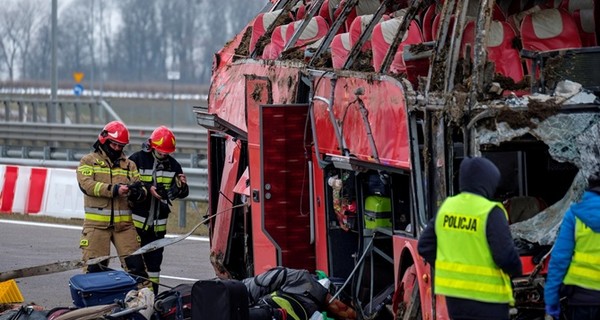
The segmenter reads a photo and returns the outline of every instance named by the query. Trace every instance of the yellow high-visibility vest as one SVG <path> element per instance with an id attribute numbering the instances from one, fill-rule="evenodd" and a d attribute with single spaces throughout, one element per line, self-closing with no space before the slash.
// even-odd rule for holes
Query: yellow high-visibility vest
<path id="1" fill-rule="evenodd" d="M 578 218 L 576 218 L 575 229 L 575 244 L 573 257 L 571 263 L 564 279 L 564 284 L 573 285 L 593 290 L 600 290 L 600 248 L 598 244 L 600 243 L 600 233 L 595 232 Z"/>
<path id="2" fill-rule="evenodd" d="M 496 206 L 500 207 L 507 216 L 504 208 L 501 203 L 491 201 L 479 195 L 464 192 L 452 197 L 447 198 L 440 208 L 435 223 L 435 230 L 437 237 L 437 256 L 435 264 L 434 293 L 442 295 L 485 302 L 514 304 L 511 282 L 509 276 L 500 269 L 494 262 L 486 237 L 486 226 L 489 212 Z"/>

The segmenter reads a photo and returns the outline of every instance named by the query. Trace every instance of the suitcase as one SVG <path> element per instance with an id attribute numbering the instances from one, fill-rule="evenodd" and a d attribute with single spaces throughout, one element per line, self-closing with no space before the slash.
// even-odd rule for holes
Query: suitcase
<path id="1" fill-rule="evenodd" d="M 235 280 L 220 280 L 202 280 L 195 283 L 192 288 L 192 307 L 191 320 L 209 320 L 213 319 L 226 320 L 249 320 L 248 294 L 246 287 L 241 281 Z"/>
<path id="2" fill-rule="evenodd" d="M 181 284 L 167 291 L 160 292 L 155 298 L 154 309 L 157 315 L 156 318 L 160 320 L 176 320 L 178 310 L 180 312 L 183 319 L 190 319 L 191 315 L 191 293 L 193 284 L 185 283 L 186 284 Z"/>
<path id="3" fill-rule="evenodd" d="M 74 305 L 79 308 L 113 303 L 116 300 L 123 300 L 128 292 L 132 290 L 137 290 L 137 282 L 127 273 L 120 270 L 113 270 L 93 273 L 81 274 L 76 275 L 70 278 L 69 283 L 70 290 Z"/>

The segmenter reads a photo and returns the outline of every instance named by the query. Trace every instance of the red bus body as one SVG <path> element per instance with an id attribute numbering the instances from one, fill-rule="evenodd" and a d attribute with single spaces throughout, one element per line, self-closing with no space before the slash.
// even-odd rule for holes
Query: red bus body
<path id="1" fill-rule="evenodd" d="M 351 50 L 343 68 L 333 68 L 315 58 L 328 59 L 328 45 L 292 44 L 303 39 L 299 34 L 289 35 L 290 42 L 276 59 L 262 59 L 260 49 L 267 50 L 276 37 L 267 33 L 255 45 L 261 48 L 248 52 L 252 32 L 263 12 L 216 54 L 207 108 L 196 108 L 198 123 L 209 130 L 209 189 L 211 260 L 219 278 L 245 278 L 277 266 L 324 271 L 357 309 L 360 318 L 448 319 L 444 298 L 433 295 L 431 268 L 416 252 L 419 235 L 444 198 L 457 193 L 457 165 L 464 156 L 482 155 L 497 163 L 503 174 L 500 199 L 517 212 L 517 200 L 539 200 L 535 218 L 553 232 L 539 231 L 513 220 L 515 237 L 527 239 L 537 251 L 523 252 L 524 276 L 514 280 L 518 315 L 543 315 L 543 298 L 538 291 L 546 271 L 549 241 L 570 201 L 579 197 L 580 176 L 585 176 L 593 165 L 580 162 L 575 154 L 555 147 L 563 142 L 574 143 L 577 150 L 590 150 L 590 146 L 575 140 L 594 135 L 577 123 L 588 119 L 587 127 L 596 126 L 598 111 L 587 103 L 552 102 L 556 107 L 544 117 L 530 112 L 526 103 L 510 111 L 536 120 L 524 125 L 508 119 L 506 110 L 512 108 L 506 94 L 488 91 L 495 79 L 485 71 L 484 37 L 476 37 L 470 76 L 448 70 L 466 70 L 452 50 L 465 45 L 444 40 L 418 44 L 427 55 L 404 49 L 405 74 L 389 73 L 390 62 L 379 70 L 361 68 L 369 51 Z M 442 16 L 437 37 L 452 33 L 454 17 L 460 17 L 462 1 L 453 9 L 439 2 L 428 8 L 423 2 L 377 1 L 373 20 L 402 7 L 410 21 L 420 21 L 432 9 Z M 326 12 L 327 1 L 313 1 L 299 18 L 300 8 L 289 1 L 274 1 L 268 12 L 280 14 L 270 31 L 280 32 L 288 16 L 296 20 L 295 29 L 301 29 L 300 24 Z M 334 43 L 333 38 L 344 31 L 344 23 L 334 23 L 360 11 L 354 1 L 340 3 L 340 13 L 330 21 L 330 30 L 318 41 Z M 477 20 L 484 28 L 511 3 L 482 1 Z M 544 79 L 540 79 L 509 97 L 514 101 L 534 90 L 554 90 Z M 374 198 L 389 203 L 389 209 L 373 220 L 366 215 Z M 556 138 L 551 131 L 567 120 L 566 128 L 573 135 Z M 576 58 L 594 57 L 597 50 L 590 48 L 570 52 Z M 363 27 L 363 35 L 378 29 L 378 21 Z M 535 52 L 530 59 L 539 62 L 552 54 Z M 364 36 L 356 46 L 361 48 L 365 41 L 377 41 Z M 596 89 L 594 79 L 583 84 Z M 551 190 L 551 175 L 557 179 Z"/>

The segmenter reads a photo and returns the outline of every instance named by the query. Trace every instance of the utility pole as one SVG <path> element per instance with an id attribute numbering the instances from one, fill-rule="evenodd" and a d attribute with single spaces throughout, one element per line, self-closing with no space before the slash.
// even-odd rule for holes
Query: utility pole
<path id="1" fill-rule="evenodd" d="M 52 45 L 51 50 L 51 105 L 48 111 L 47 120 L 50 124 L 56 122 L 57 104 L 57 59 L 56 55 L 57 37 L 57 0 L 52 0 L 52 12 L 51 41 Z"/>

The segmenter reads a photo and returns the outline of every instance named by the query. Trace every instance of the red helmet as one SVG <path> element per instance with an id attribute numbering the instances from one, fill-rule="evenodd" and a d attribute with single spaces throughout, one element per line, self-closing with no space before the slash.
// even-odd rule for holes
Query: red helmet
<path id="1" fill-rule="evenodd" d="M 108 140 L 112 141 L 119 144 L 125 145 L 129 143 L 129 132 L 125 124 L 120 121 L 112 121 L 105 125 L 105 126 L 101 132 L 98 137 L 100 144 L 104 144 Z"/>
<path id="2" fill-rule="evenodd" d="M 176 144 L 175 137 L 171 130 L 164 126 L 159 126 L 161 127 L 156 128 L 151 135 L 149 140 L 151 147 L 159 152 L 169 154 L 174 152 Z"/>

